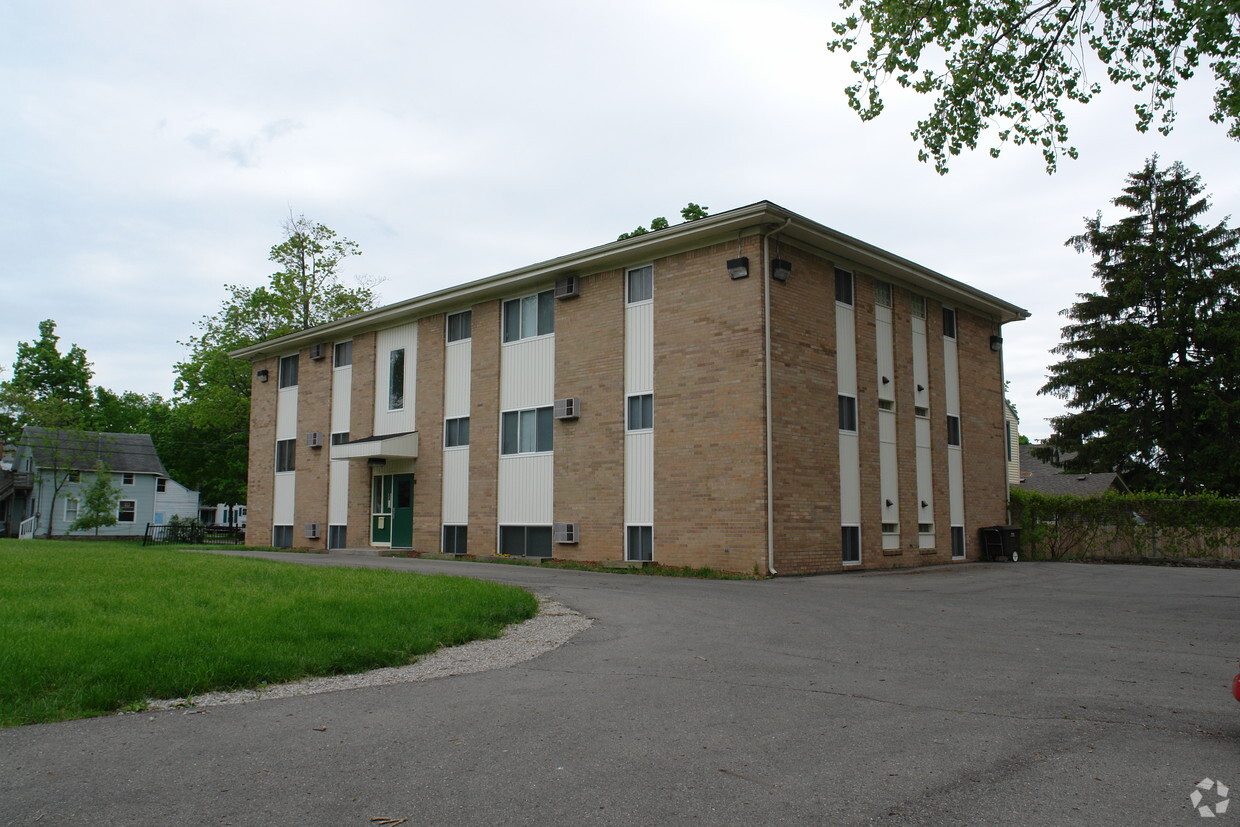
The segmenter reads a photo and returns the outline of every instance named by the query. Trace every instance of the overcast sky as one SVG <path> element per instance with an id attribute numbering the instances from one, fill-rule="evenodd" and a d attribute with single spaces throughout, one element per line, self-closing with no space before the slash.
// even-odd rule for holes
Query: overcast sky
<path id="1" fill-rule="evenodd" d="M 184 0 L 177 2 L 11 0 L 0 5 L 0 243 L 0 364 L 11 366 L 17 342 L 35 340 L 40 319 L 55 318 L 64 348 L 78 343 L 94 364 L 96 385 L 167 396 L 197 319 L 218 309 L 227 283 L 262 285 L 273 268 L 266 257 L 290 211 L 323 223 L 359 243 L 364 253 L 345 272 L 381 277 L 380 298 L 387 303 L 593 246 L 662 214 L 674 222 L 690 200 L 717 212 L 766 199 L 1027 308 L 1034 318 L 1005 327 L 1006 368 L 1025 434 L 1045 437 L 1060 401 L 1039 395 L 1067 307 L 1079 292 L 1094 289 L 1089 259 L 1063 246 L 1098 209 L 1109 222 L 1122 216 L 1109 202 L 1154 152 L 1201 173 L 1215 204 L 1212 221 L 1240 212 L 1239 146 L 1208 120 L 1211 88 L 1197 81 L 1180 96 L 1174 136 L 1140 135 L 1132 128 L 1134 93 L 1111 89 L 1091 105 L 1067 110 L 1080 158 L 1048 177 L 1036 149 L 1008 148 L 997 161 L 983 152 L 960 158 L 945 178 L 919 162 L 909 132 L 928 106 L 918 97 L 893 97 L 879 121 L 862 125 L 846 105 L 847 58 L 826 51 L 836 4 L 795 0 L 665 0 L 599 4 L 548 1 L 447 3 Z"/>

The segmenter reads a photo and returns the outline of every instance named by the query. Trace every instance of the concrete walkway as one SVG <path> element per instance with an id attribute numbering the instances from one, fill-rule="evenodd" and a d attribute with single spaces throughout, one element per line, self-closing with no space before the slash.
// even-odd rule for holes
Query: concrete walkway
<path id="1" fill-rule="evenodd" d="M 0 824 L 377 824 L 380 817 L 413 824 L 867 824 L 1198 824 L 1188 796 L 1203 777 L 1222 780 L 1240 794 L 1240 708 L 1228 691 L 1240 652 L 1240 571 L 1059 564 L 979 564 L 901 574 L 853 574 L 756 582 L 687 580 L 445 561 L 257 553 L 306 565 L 356 565 L 474 576 L 523 585 L 597 618 L 593 626 L 557 650 L 514 667 L 441 680 L 205 709 L 113 717 L 0 731 Z"/>

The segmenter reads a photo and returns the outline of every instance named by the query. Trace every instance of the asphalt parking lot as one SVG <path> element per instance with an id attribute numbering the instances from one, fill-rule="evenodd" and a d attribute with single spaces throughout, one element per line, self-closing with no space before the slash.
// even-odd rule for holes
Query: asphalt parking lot
<path id="1" fill-rule="evenodd" d="M 1034 563 L 976 564 L 892 574 L 857 574 L 762 581 L 703 581 L 438 561 L 279 555 L 309 565 L 370 565 L 484 577 L 519 584 L 594 617 L 594 625 L 558 649 L 515 667 L 431 681 L 229 706 L 137 714 L 0 731 L 0 822 L 11 824 L 382 824 L 375 818 L 414 824 L 765 824 L 1199 824 L 1189 796 L 1202 778 L 1222 780 L 1240 796 L 1240 708 L 1228 691 L 1240 657 L 1240 570 Z M 1240 803 L 1220 818 L 1240 819 Z"/>

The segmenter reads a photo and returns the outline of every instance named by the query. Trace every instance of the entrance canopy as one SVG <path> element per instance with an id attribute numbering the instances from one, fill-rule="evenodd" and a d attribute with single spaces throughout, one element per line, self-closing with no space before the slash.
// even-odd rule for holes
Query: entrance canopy
<path id="1" fill-rule="evenodd" d="M 375 458 L 392 459 L 416 459 L 418 455 L 418 431 L 412 431 L 403 433 L 374 436 L 331 445 L 331 460 L 367 460 Z"/>

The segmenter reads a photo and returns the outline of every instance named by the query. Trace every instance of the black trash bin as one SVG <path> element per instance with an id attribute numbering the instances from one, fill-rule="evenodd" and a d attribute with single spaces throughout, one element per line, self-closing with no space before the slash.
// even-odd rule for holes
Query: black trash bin
<path id="1" fill-rule="evenodd" d="M 994 526 L 981 528 L 979 532 L 982 550 L 984 559 L 993 560 L 1009 560 L 1016 563 L 1019 559 L 1019 543 L 1021 527 L 1010 526 Z"/>

